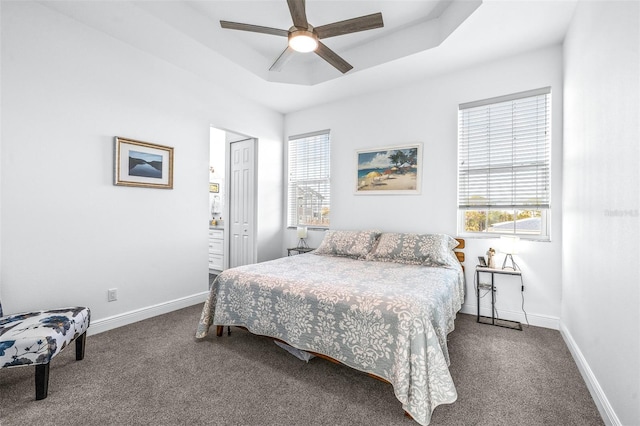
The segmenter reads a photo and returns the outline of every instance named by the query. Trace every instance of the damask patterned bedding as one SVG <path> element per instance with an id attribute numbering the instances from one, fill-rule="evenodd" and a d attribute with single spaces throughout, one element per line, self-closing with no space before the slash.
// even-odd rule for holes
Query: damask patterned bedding
<path id="1" fill-rule="evenodd" d="M 403 407 L 419 424 L 428 425 L 433 410 L 439 405 L 454 402 L 458 396 L 448 368 L 447 334 L 453 331 L 455 317 L 464 300 L 464 276 L 459 263 L 439 267 L 405 264 L 388 261 L 367 260 L 361 256 L 357 258 L 309 253 L 226 270 L 216 279 L 203 309 L 196 336 L 203 339 L 212 324 L 243 326 L 253 333 L 277 338 L 299 349 L 324 354 L 358 370 L 378 376 L 390 382 Z"/>

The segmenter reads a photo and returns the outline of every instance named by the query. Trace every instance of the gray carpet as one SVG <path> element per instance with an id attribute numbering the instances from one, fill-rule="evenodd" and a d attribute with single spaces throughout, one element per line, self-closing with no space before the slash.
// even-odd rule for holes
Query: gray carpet
<path id="1" fill-rule="evenodd" d="M 0 424 L 4 426 L 33 424 L 62 425 L 177 425 L 417 425 L 406 417 L 390 386 L 351 369 L 316 358 L 307 364 L 287 353 L 269 340 L 232 327 L 232 336 L 215 337 L 215 331 L 200 343 L 193 338 L 201 307 L 198 305 L 87 338 L 86 358 L 76 363 L 73 349 L 69 348 L 53 360 L 50 371 L 49 397 L 41 401 L 34 401 L 34 368 L 28 367 L 0 370 Z M 603 425 L 597 409 L 558 331 L 531 327 L 521 332 L 475 323 L 475 317 L 459 314 L 455 331 L 450 334 L 451 371 L 459 394 L 456 403 L 437 407 L 433 414 L 431 425 Z"/>

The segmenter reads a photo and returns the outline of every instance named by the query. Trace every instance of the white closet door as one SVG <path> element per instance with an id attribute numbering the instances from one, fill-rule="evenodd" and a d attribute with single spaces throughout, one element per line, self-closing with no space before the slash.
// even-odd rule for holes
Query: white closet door
<path id="1" fill-rule="evenodd" d="M 230 144 L 230 178 L 230 219 L 229 266 L 234 267 L 249 264 L 256 262 L 255 237 L 255 157 L 255 139 L 249 139 Z"/>

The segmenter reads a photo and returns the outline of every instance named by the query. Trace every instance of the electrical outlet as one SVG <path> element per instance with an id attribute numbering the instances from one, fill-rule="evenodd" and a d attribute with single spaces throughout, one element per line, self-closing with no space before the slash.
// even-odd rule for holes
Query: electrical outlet
<path id="1" fill-rule="evenodd" d="M 112 288 L 114 289 L 108 289 L 108 302 L 112 302 L 117 300 L 117 288 Z"/>

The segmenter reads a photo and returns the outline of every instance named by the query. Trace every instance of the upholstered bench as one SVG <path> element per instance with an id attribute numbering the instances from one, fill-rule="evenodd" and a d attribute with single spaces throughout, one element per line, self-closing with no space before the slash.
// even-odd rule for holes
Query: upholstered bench
<path id="1" fill-rule="evenodd" d="M 0 368 L 6 368 L 35 365 L 35 375 L 36 401 L 46 398 L 48 394 L 49 364 L 52 359 L 66 347 L 75 340 L 76 344 L 76 360 L 83 360 L 86 337 L 86 331 L 90 323 L 90 309 L 83 307 L 73 307 L 42 311 L 29 312 L 3 316 L 2 311 L 2 306 L 0 303 Z"/>

